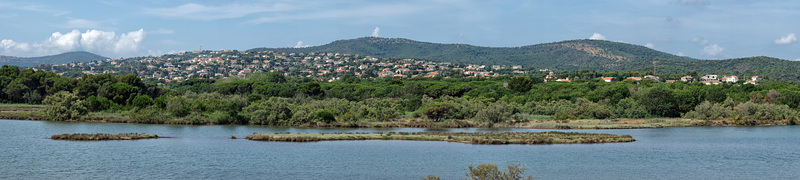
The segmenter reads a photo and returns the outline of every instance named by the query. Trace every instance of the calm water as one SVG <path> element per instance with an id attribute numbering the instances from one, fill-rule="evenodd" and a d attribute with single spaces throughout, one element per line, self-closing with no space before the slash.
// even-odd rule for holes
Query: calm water
<path id="1" fill-rule="evenodd" d="M 547 131 L 524 129 L 434 129 L 412 128 L 372 129 L 336 129 L 282 128 L 258 126 L 195 126 L 52 122 L 32 121 L 0 120 L 0 179 L 419 179 L 432 173 L 445 179 L 462 179 L 467 165 L 482 163 L 508 164 L 517 162 L 529 167 L 529 172 L 539 179 L 800 179 L 800 126 L 667 128 L 662 129 L 614 130 L 573 130 L 579 132 L 595 132 L 632 135 L 638 141 L 630 143 L 552 145 L 475 145 L 445 142 L 399 141 L 347 141 L 300 143 L 250 141 L 242 139 L 230 140 L 231 134 L 241 138 L 256 132 L 393 132 L 444 131 Z M 172 137 L 167 138 L 131 141 L 105 141 L 93 142 L 59 141 L 47 139 L 50 135 L 66 133 L 99 133 L 111 133 L 140 132 Z"/>

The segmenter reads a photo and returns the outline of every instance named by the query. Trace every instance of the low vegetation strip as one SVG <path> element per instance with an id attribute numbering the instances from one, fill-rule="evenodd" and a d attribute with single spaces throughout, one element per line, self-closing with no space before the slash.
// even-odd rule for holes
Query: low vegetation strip
<path id="1" fill-rule="evenodd" d="M 52 135 L 50 139 L 59 140 L 67 140 L 88 141 L 111 140 L 133 140 L 144 139 L 159 138 L 159 136 L 154 134 L 153 135 L 149 134 L 141 133 L 132 133 L 110 134 L 101 133 L 93 134 L 89 134 L 81 133 L 79 134 L 70 134 Z"/>
<path id="2" fill-rule="evenodd" d="M 457 142 L 475 144 L 561 144 L 594 143 L 631 142 L 636 140 L 629 135 L 620 135 L 596 133 L 588 133 L 560 132 L 552 131 L 550 132 L 519 132 L 485 133 L 453 132 L 422 132 L 408 133 L 404 132 L 376 133 L 336 133 L 332 134 L 320 133 L 302 134 L 280 133 L 265 133 L 253 134 L 246 137 L 247 140 L 268 141 L 299 142 L 333 141 L 340 140 L 406 140 L 429 141 L 440 141 Z"/>

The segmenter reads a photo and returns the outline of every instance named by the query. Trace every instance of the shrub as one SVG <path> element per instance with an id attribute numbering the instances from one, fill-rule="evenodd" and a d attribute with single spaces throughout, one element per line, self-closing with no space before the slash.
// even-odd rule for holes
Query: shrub
<path id="1" fill-rule="evenodd" d="M 647 110 L 636 102 L 636 101 L 631 98 L 625 98 L 617 102 L 617 104 L 613 106 L 613 112 L 614 118 L 645 118 L 649 117 L 649 114 Z"/>
<path id="2" fill-rule="evenodd" d="M 724 106 L 723 104 L 717 103 L 712 104 L 708 101 L 704 101 L 695 107 L 695 110 L 689 112 L 684 115 L 685 118 L 699 119 L 706 120 L 716 120 L 728 118 L 733 114 L 733 110 Z"/>
<path id="3" fill-rule="evenodd" d="M 607 106 L 598 103 L 592 102 L 584 98 L 578 98 L 575 103 L 575 105 L 572 109 L 560 110 L 553 116 L 551 118 L 556 120 L 577 119 L 604 119 L 612 117 L 612 112 Z"/>
<path id="4" fill-rule="evenodd" d="M 134 107 L 143 108 L 151 105 L 153 102 L 152 98 L 146 95 L 139 95 L 134 98 L 132 103 Z"/>
<path id="5" fill-rule="evenodd" d="M 319 110 L 321 111 L 317 111 L 316 115 L 321 121 L 326 123 L 330 123 L 336 120 L 334 115 L 331 111 L 327 110 Z"/>
<path id="6" fill-rule="evenodd" d="M 475 117 L 476 120 L 480 122 L 492 123 L 496 123 L 503 122 L 507 121 L 514 117 L 517 112 L 515 105 L 507 103 L 503 101 L 499 101 L 494 103 L 489 103 L 486 107 L 479 110 Z"/>
<path id="7" fill-rule="evenodd" d="M 43 100 L 43 104 L 47 105 L 46 113 L 51 116 L 57 119 L 61 120 L 72 119 L 77 118 L 88 113 L 88 112 L 83 102 L 76 94 L 65 91 L 61 91 L 49 96 L 48 96 Z"/>
<path id="8" fill-rule="evenodd" d="M 452 104 L 444 102 L 439 102 L 441 103 L 437 103 L 431 104 L 423 108 L 422 109 L 422 113 L 426 115 L 429 118 L 434 120 L 435 121 L 439 121 L 443 118 L 448 117 L 453 110 L 454 108 Z"/>
<path id="9" fill-rule="evenodd" d="M 523 177 L 523 173 L 528 169 L 520 165 L 521 164 L 508 165 L 505 171 L 498 170 L 498 166 L 490 163 L 488 164 L 480 164 L 477 166 L 470 165 L 468 168 L 466 173 L 467 179 L 476 180 L 508 180 L 533 179 L 532 176 Z"/>
<path id="10" fill-rule="evenodd" d="M 183 117 L 189 114 L 190 113 L 190 109 L 189 104 L 188 106 L 186 100 L 184 97 L 178 96 L 170 96 L 166 98 L 166 111 L 172 114 L 173 116 L 178 117 Z"/>
<path id="11" fill-rule="evenodd" d="M 529 91 L 532 87 L 533 82 L 529 77 L 525 76 L 516 76 L 511 79 L 508 83 L 508 88 L 515 91 L 520 92 L 525 92 Z"/>
<path id="12" fill-rule="evenodd" d="M 286 120 L 292 119 L 293 113 L 289 106 L 288 99 L 284 98 L 272 97 L 271 98 L 253 103 L 243 109 L 243 111 L 249 115 L 251 124 L 272 125 L 290 125 L 292 124 Z"/>
<path id="13" fill-rule="evenodd" d="M 133 121 L 137 123 L 158 124 L 164 123 L 166 121 L 165 112 L 160 108 L 152 106 L 148 106 L 150 107 L 142 108 L 134 108 L 134 109 L 130 111 L 129 115 L 133 120 Z"/>

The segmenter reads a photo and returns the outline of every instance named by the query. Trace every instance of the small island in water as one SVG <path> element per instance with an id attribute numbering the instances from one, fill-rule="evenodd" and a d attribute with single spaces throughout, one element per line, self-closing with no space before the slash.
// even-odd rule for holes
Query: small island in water
<path id="1" fill-rule="evenodd" d="M 65 140 L 88 141 L 111 140 L 131 140 L 146 139 L 150 139 L 159 138 L 159 136 L 154 134 L 153 135 L 144 133 L 131 133 L 111 134 L 107 134 L 103 133 L 91 134 L 81 133 L 79 134 L 68 134 L 52 135 L 50 139 L 57 140 Z"/>
<path id="2" fill-rule="evenodd" d="M 406 140 L 429 141 L 441 141 L 456 142 L 474 144 L 563 144 L 596 143 L 632 142 L 636 140 L 630 135 L 620 135 L 597 133 L 558 132 L 552 131 L 550 132 L 513 132 L 491 133 L 451 132 L 418 132 L 410 133 L 406 132 L 374 133 L 336 133 L 332 134 L 322 133 L 296 134 L 288 133 L 259 133 L 250 135 L 245 138 L 249 140 L 266 141 L 299 142 L 333 141 L 340 140 Z"/>

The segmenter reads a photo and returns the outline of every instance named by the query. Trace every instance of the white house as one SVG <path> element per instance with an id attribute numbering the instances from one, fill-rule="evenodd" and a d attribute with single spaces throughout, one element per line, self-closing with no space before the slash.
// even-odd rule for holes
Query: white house
<path id="1" fill-rule="evenodd" d="M 718 80 L 718 76 L 716 75 L 707 75 L 700 77 L 700 81 L 707 81 L 714 80 Z"/>
<path id="2" fill-rule="evenodd" d="M 730 83 L 734 83 L 738 81 L 740 79 L 736 76 L 726 76 L 722 78 L 722 81 L 725 82 Z"/>
<path id="3" fill-rule="evenodd" d="M 693 77 L 691 76 L 683 76 L 682 78 L 681 76 L 681 81 L 686 82 L 692 81 L 693 79 Z"/>

